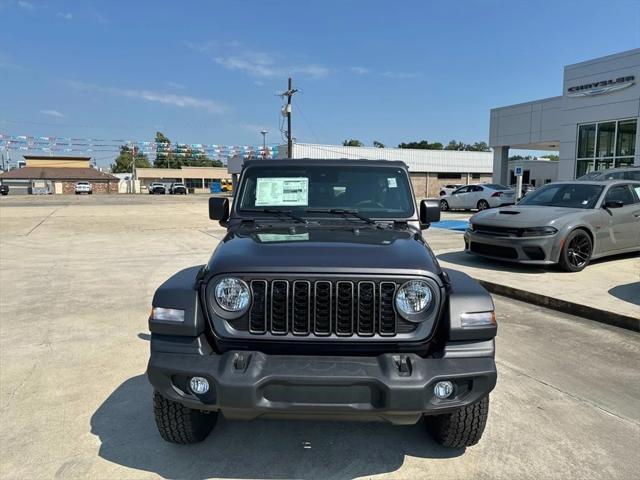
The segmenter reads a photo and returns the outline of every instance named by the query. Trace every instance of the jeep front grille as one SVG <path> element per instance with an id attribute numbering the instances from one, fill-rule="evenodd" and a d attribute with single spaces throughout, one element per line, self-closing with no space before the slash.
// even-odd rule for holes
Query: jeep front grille
<path id="1" fill-rule="evenodd" d="M 399 333 L 410 332 L 415 327 L 397 316 L 394 307 L 394 296 L 399 284 L 392 281 L 340 281 L 318 280 L 314 281 L 302 280 L 268 280 L 256 279 L 249 282 L 253 298 L 252 306 L 249 311 L 248 329 L 249 333 L 258 335 L 268 333 L 275 335 L 354 336 L 368 337 L 377 336 L 393 336 Z"/>

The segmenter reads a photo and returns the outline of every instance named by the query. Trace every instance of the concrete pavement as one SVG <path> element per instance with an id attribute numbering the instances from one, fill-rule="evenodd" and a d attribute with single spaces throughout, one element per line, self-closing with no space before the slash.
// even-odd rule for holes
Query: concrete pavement
<path id="1" fill-rule="evenodd" d="M 96 478 L 354 478 L 358 477 L 467 479 L 560 478 L 633 478 L 640 467 L 637 451 L 640 438 L 640 334 L 495 296 L 499 323 L 497 363 L 500 376 L 491 403 L 489 424 L 481 444 L 463 451 L 441 449 L 426 435 L 423 425 L 396 427 L 383 424 L 275 421 L 233 422 L 222 419 L 207 442 L 193 446 L 174 446 L 161 441 L 153 423 L 150 387 L 144 376 L 148 354 L 147 318 L 152 292 L 169 275 L 182 268 L 204 262 L 225 232 L 207 219 L 206 202 L 195 197 L 117 200 L 106 205 L 84 197 L 59 204 L 42 202 L 23 207 L 0 201 L 0 478 Z"/>

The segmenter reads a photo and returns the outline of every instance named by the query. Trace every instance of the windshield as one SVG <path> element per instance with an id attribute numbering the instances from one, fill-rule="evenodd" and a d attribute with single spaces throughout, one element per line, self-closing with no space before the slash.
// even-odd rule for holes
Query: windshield
<path id="1" fill-rule="evenodd" d="M 251 166 L 245 171 L 239 197 L 239 211 L 243 212 L 279 209 L 290 211 L 303 216 L 318 215 L 322 216 L 322 212 L 314 212 L 310 210 L 355 210 L 370 217 L 387 218 L 409 218 L 414 212 L 414 202 L 406 173 L 403 169 L 384 167 L 354 167 L 346 165 L 306 166 Z"/>
<path id="2" fill-rule="evenodd" d="M 577 183 L 571 184 L 549 184 L 529 194 L 520 201 L 518 205 L 527 205 L 550 206 L 572 208 L 593 209 L 601 194 L 604 187 L 600 185 L 582 184 Z"/>

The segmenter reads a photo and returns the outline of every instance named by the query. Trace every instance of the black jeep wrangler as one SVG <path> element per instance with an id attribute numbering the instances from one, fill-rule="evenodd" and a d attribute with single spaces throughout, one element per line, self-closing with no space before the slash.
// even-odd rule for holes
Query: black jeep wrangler
<path id="1" fill-rule="evenodd" d="M 460 448 L 478 443 L 487 422 L 489 395 L 496 382 L 494 338 L 497 329 L 492 298 L 481 286 L 463 273 L 442 270 L 420 232 L 441 217 L 438 202 L 423 200 L 417 210 L 407 166 L 400 162 L 352 160 L 304 160 L 246 160 L 231 207 L 228 198 L 209 198 L 209 216 L 229 230 L 206 264 L 182 270 L 162 284 L 154 295 L 149 327 L 152 334 L 148 377 L 153 386 L 155 419 L 161 436 L 169 442 L 188 443 L 204 440 L 214 425 L 220 411 L 228 418 L 281 417 L 384 420 L 397 424 L 414 424 L 424 416 L 427 428 L 442 446 Z"/>

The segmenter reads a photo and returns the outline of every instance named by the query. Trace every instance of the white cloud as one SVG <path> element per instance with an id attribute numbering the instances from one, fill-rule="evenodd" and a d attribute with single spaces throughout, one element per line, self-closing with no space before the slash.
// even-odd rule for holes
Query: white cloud
<path id="1" fill-rule="evenodd" d="M 35 10 L 35 6 L 31 3 L 25 0 L 19 0 L 17 3 L 18 6 L 23 9 L 26 10 L 32 11 Z"/>
<path id="2" fill-rule="evenodd" d="M 58 118 L 65 118 L 65 115 L 60 112 L 56 110 L 41 110 L 40 113 L 46 115 Z"/>
<path id="3" fill-rule="evenodd" d="M 71 20 L 73 17 L 74 16 L 70 13 L 59 12 L 58 11 L 57 16 L 66 20 Z"/>
<path id="4" fill-rule="evenodd" d="M 350 70 L 351 72 L 359 75 L 363 75 L 371 73 L 371 69 L 363 67 L 355 66 L 354 66 L 350 68 Z"/>
<path id="5" fill-rule="evenodd" d="M 418 73 L 402 72 L 387 71 L 380 74 L 381 76 L 394 79 L 404 79 L 415 78 L 420 76 L 422 75 Z"/>
<path id="6" fill-rule="evenodd" d="M 262 52 L 253 52 L 248 51 L 235 55 L 214 57 L 214 61 L 228 70 L 234 70 L 241 71 L 251 76 L 258 77 L 282 77 L 292 74 L 299 74 L 314 77 L 324 77 L 330 73 L 329 68 L 315 64 L 309 64 L 289 65 L 283 64 L 277 56 Z"/>
<path id="7" fill-rule="evenodd" d="M 171 81 L 168 81 L 164 83 L 169 87 L 182 90 L 187 88 L 185 85 L 180 83 Z"/>
<path id="8" fill-rule="evenodd" d="M 111 94 L 113 95 L 139 99 L 151 102 L 175 106 L 183 108 L 191 108 L 202 109 L 212 113 L 223 113 L 229 110 L 228 107 L 215 101 L 208 99 L 147 90 L 129 89 L 102 86 L 84 83 L 84 82 L 71 81 L 67 84 L 78 90 L 91 91 Z"/>

